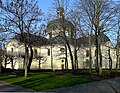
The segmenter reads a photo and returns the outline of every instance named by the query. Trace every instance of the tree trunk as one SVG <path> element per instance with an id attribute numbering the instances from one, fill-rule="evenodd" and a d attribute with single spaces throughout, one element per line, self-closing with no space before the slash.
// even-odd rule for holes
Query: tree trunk
<path id="1" fill-rule="evenodd" d="M 109 69 L 111 73 L 112 70 L 112 59 L 110 53 L 110 49 L 108 50 L 109 60 Z"/>
<path id="2" fill-rule="evenodd" d="M 74 57 L 75 61 L 74 59 L 75 65 L 75 69 L 78 70 L 78 64 L 77 53 L 76 46 L 74 49 Z"/>
<path id="3" fill-rule="evenodd" d="M 90 51 L 89 60 L 89 73 L 92 73 L 92 58 L 91 53 L 91 49 L 90 47 Z"/>
<path id="4" fill-rule="evenodd" d="M 41 58 L 39 56 L 39 71 L 41 68 Z"/>
<path id="5" fill-rule="evenodd" d="M 28 75 L 28 70 L 27 69 L 29 57 L 29 51 L 27 45 L 25 43 L 25 64 L 24 68 L 25 70 L 24 77 L 27 77 Z"/>
<path id="6" fill-rule="evenodd" d="M 97 32 L 95 33 L 96 37 L 96 61 L 97 67 L 96 65 L 96 70 L 100 76 L 102 73 L 102 56 L 101 49 L 100 36 L 100 32 L 99 30 L 97 35 Z"/>
<path id="7" fill-rule="evenodd" d="M 4 63 L 5 70 L 7 65 L 7 60 L 8 56 L 5 56 L 5 65 Z"/>
<path id="8" fill-rule="evenodd" d="M 112 58 L 110 56 L 109 61 L 110 66 L 109 67 L 111 73 L 112 70 Z"/>
<path id="9" fill-rule="evenodd" d="M 118 72 L 118 68 L 119 60 L 119 48 L 117 48 L 116 51 L 116 57 L 117 55 L 116 60 L 116 72 Z"/>
<path id="10" fill-rule="evenodd" d="M 72 67 L 72 72 L 74 73 L 75 68 L 74 67 L 74 62 L 72 52 L 71 48 L 68 42 L 67 43 L 66 41 L 69 52 L 71 61 Z"/>
<path id="11" fill-rule="evenodd" d="M 0 59 L 0 74 L 2 71 L 2 61 Z"/>
<path id="12" fill-rule="evenodd" d="M 53 71 L 53 58 L 52 47 L 52 42 L 50 47 L 51 49 L 51 68 Z"/>
<path id="13" fill-rule="evenodd" d="M 90 32 L 89 39 L 89 73 L 92 73 L 92 61 L 91 48 L 91 34 Z"/>
<path id="14" fill-rule="evenodd" d="M 97 36 L 97 32 L 95 32 L 96 40 L 95 39 L 96 43 L 96 48 L 95 52 L 96 60 L 95 59 L 96 63 L 96 68 L 95 66 L 96 70 L 97 74 L 99 70 L 98 61 L 98 42 L 97 38 L 98 40 Z"/>
<path id="15" fill-rule="evenodd" d="M 31 45 L 30 47 L 30 55 L 29 62 L 27 68 L 29 72 L 30 70 L 31 65 L 33 58 L 33 50 Z"/>
<path id="16" fill-rule="evenodd" d="M 23 58 L 23 69 L 25 69 L 25 55 Z"/>
<path id="17" fill-rule="evenodd" d="M 117 41 L 116 54 L 116 72 L 118 72 L 118 68 L 119 60 L 119 38 L 120 40 L 119 34 L 120 34 L 118 29 L 117 36 Z M 119 22 L 118 20 L 118 24 L 119 26 Z"/>
<path id="18" fill-rule="evenodd" d="M 120 71 L 120 57 L 119 59 L 119 63 L 118 64 L 119 68 L 118 68 Z"/>
<path id="19" fill-rule="evenodd" d="M 13 58 L 14 57 L 10 57 L 11 64 L 11 68 L 14 69 Z"/>
<path id="20" fill-rule="evenodd" d="M 68 58 L 67 51 L 67 46 L 65 44 L 65 70 L 68 71 L 68 61 L 67 56 Z"/>
<path id="21" fill-rule="evenodd" d="M 99 58 L 98 56 L 99 62 L 98 60 L 99 66 L 99 75 L 103 74 L 102 73 L 102 56 L 101 49 L 100 36 L 100 32 L 98 30 L 98 54 Z"/>

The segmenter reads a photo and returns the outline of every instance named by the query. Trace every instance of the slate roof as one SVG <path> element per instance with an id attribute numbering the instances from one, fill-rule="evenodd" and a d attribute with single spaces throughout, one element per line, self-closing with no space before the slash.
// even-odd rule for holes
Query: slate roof
<path id="1" fill-rule="evenodd" d="M 65 44 L 66 42 L 65 43 L 65 38 L 58 35 L 58 36 L 52 38 L 47 40 L 47 45 L 52 44 L 50 43 L 55 44 Z M 88 37 L 83 37 L 76 39 L 77 43 L 78 46 L 82 46 L 87 47 L 89 44 L 89 37 L 87 36 Z M 108 42 L 109 41 L 111 40 L 104 34 L 102 34 L 100 38 L 101 40 L 101 44 L 104 44 Z M 93 45 L 97 44 L 95 42 L 95 35 L 93 35 L 91 39 L 92 46 Z M 69 37 L 66 38 L 69 43 L 69 44 L 73 45 L 73 40 Z"/>
<path id="2" fill-rule="evenodd" d="M 24 33 L 21 37 L 21 35 L 16 35 L 12 38 L 15 39 L 21 43 L 27 42 L 25 43 L 30 44 L 34 46 L 38 46 L 45 45 L 47 43 L 47 39 L 41 36 L 33 35 L 34 34 L 29 34 L 30 39 L 29 37 L 28 39 L 28 34 Z"/>
<path id="3" fill-rule="evenodd" d="M 65 43 L 65 39 L 64 41 L 63 37 L 59 36 L 59 35 L 50 39 L 46 39 L 45 37 L 38 36 L 30 34 L 30 43 L 31 45 L 35 46 L 50 45 L 51 43 L 54 44 L 64 44 Z M 85 47 L 89 45 L 89 37 L 80 37 L 82 38 L 78 38 L 77 41 L 77 45 L 80 46 L 85 46 Z M 17 35 L 12 39 L 15 39 L 21 43 L 25 43 L 23 41 L 23 37 L 24 37 L 25 42 L 28 43 L 29 43 L 28 40 L 27 35 L 25 34 L 23 35 L 25 36 L 21 37 L 21 35 Z M 104 44 L 109 41 L 111 40 L 104 34 L 102 34 L 100 38 L 101 38 L 102 45 L 103 44 Z M 93 35 L 91 39 L 92 45 L 95 45 L 95 36 Z M 71 40 L 68 36 L 67 38 L 68 42 L 72 45 L 73 44 L 72 39 Z"/>
<path id="4" fill-rule="evenodd" d="M 48 39 L 48 44 L 52 44 L 50 43 L 55 44 L 65 44 L 65 38 L 58 35 L 59 36 L 56 36 L 50 39 Z M 69 43 L 72 44 L 72 42 L 70 38 L 68 37 L 66 38 Z"/>
<path id="5" fill-rule="evenodd" d="M 88 46 L 89 44 L 89 37 L 82 37 L 77 39 L 77 44 L 80 46 L 84 45 L 82 46 Z M 100 39 L 101 39 L 101 43 L 104 44 L 109 41 L 111 40 L 104 34 L 101 34 Z M 95 42 L 96 38 L 95 40 L 95 36 L 94 34 L 91 38 L 91 44 L 93 45 L 97 44 Z"/>

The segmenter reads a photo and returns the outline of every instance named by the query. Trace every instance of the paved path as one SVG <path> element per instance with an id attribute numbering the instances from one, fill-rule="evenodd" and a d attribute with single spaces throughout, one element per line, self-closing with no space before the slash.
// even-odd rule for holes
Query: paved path
<path id="1" fill-rule="evenodd" d="M 0 92 L 34 92 L 31 90 L 25 89 L 21 87 L 13 85 L 11 85 L 11 84 L 6 82 L 0 81 Z"/>
<path id="2" fill-rule="evenodd" d="M 99 81 L 91 83 L 79 85 L 68 87 L 64 88 L 54 89 L 43 91 L 45 93 L 47 92 L 48 93 L 48 92 L 53 93 L 120 93 L 120 78 L 112 78 L 114 79 L 109 79 L 101 81 Z M 0 92 L 32 92 L 37 93 L 31 90 L 25 89 L 21 87 L 13 85 L 10 84 L 2 81 L 0 81 Z"/>
<path id="3" fill-rule="evenodd" d="M 109 79 L 101 81 L 99 81 L 91 83 L 79 85 L 69 87 L 65 88 L 62 88 L 45 91 L 48 92 L 63 93 L 120 93 L 120 78 L 115 78 L 113 79 Z"/>

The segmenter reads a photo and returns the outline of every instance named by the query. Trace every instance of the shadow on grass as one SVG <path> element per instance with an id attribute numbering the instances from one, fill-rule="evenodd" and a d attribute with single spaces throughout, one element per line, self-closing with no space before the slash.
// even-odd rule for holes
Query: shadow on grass
<path id="1" fill-rule="evenodd" d="M 29 78 L 25 80 L 19 82 L 13 83 L 13 84 L 21 86 L 25 88 L 27 88 L 38 91 L 51 89 L 63 87 L 70 86 L 83 83 L 87 83 L 91 81 L 87 80 L 84 78 L 76 77 L 78 78 L 73 77 L 69 77 L 64 75 L 59 75 L 61 76 L 54 74 L 50 74 L 50 73 L 48 74 L 38 75 L 34 76 L 35 75 L 31 75 L 29 76 L 33 76 Z"/>
<path id="2" fill-rule="evenodd" d="M 41 87 L 44 85 L 49 83 L 53 81 L 52 79 L 56 77 L 55 75 L 50 75 L 46 74 L 44 75 L 40 75 L 32 77 L 22 81 L 14 83 L 13 84 L 22 86 L 23 87 L 35 90 L 37 90 L 37 86 L 39 91 L 40 90 L 45 89 L 45 87 Z"/>
<path id="3" fill-rule="evenodd" d="M 0 80 L 3 81 L 8 79 L 12 79 L 13 77 L 8 76 L 11 74 L 0 74 Z"/>
<path id="4" fill-rule="evenodd" d="M 30 73 L 28 74 L 28 78 L 25 78 L 21 76 L 19 77 L 12 77 L 8 76 L 11 74 L 1 74 L 0 76 L 0 80 L 5 81 L 11 83 L 15 85 L 18 85 L 24 88 L 27 88 L 32 90 L 39 91 L 51 89 L 57 88 L 70 86 L 80 84 L 91 82 L 90 80 L 83 77 L 73 75 L 69 74 L 53 73 L 53 72 L 51 73 Z"/>

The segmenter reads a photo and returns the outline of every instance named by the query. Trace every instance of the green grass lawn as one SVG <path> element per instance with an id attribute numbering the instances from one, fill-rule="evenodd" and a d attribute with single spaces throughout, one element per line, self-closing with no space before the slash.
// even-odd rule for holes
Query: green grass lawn
<path id="1" fill-rule="evenodd" d="M 46 73 L 48 72 L 38 72 L 36 73 L 29 73 L 27 78 L 21 77 L 23 76 L 17 77 L 11 77 L 10 74 L 2 74 L 0 75 L 0 79 L 1 81 L 5 81 L 13 84 L 21 86 L 25 88 L 31 89 L 37 91 L 52 89 L 57 88 L 70 86 L 79 84 L 83 84 L 86 83 L 91 82 L 91 81 L 85 78 L 79 76 L 66 74 L 60 74 L 52 72 Z"/>

